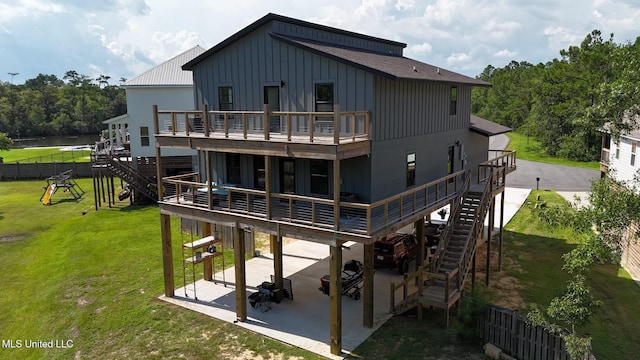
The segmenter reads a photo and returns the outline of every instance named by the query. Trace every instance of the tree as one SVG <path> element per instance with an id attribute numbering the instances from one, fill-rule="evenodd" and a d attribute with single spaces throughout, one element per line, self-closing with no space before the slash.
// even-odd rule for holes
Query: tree
<path id="1" fill-rule="evenodd" d="M 10 150 L 10 147 L 13 142 L 11 138 L 10 139 L 6 133 L 4 133 L 0 132 L 0 150 L 4 150 L 6 151 Z"/>
<path id="2" fill-rule="evenodd" d="M 628 232 L 629 224 L 640 224 L 640 196 L 638 196 L 638 180 L 623 182 L 618 181 L 610 176 L 593 181 L 589 197 L 589 204 L 579 208 L 575 206 L 538 208 L 537 214 L 547 223 L 555 227 L 563 226 L 573 228 L 577 234 L 581 234 L 581 240 L 577 247 L 563 256 L 564 262 L 563 269 L 574 276 L 568 283 L 564 294 L 552 300 L 546 311 L 547 316 L 556 321 L 568 324 L 571 328 L 571 332 L 563 336 L 572 359 L 583 359 L 590 349 L 590 338 L 578 334 L 578 328 L 586 323 L 594 312 L 602 303 L 591 295 L 590 289 L 585 283 L 585 273 L 594 262 L 614 262 L 619 264 L 623 240 Z M 533 325 L 542 325 L 554 330 L 558 329 L 558 325 L 548 324 L 541 310 L 534 310 L 527 316 Z M 630 234 L 637 240 L 639 234 Z"/>

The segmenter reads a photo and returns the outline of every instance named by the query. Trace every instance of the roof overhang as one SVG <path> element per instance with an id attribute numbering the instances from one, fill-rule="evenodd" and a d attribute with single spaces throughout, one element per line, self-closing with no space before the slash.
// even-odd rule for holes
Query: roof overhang
<path id="1" fill-rule="evenodd" d="M 105 124 L 122 123 L 126 122 L 125 121 L 129 116 L 128 112 L 127 114 L 120 115 L 103 121 L 102 123 Z"/>
<path id="2" fill-rule="evenodd" d="M 469 129 L 474 132 L 488 137 L 505 133 L 513 131 L 508 127 L 490 121 L 471 114 L 470 121 L 470 125 Z"/>

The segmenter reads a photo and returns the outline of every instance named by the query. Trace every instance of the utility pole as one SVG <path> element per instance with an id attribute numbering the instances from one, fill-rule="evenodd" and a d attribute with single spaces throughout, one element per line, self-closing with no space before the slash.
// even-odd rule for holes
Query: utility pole
<path id="1" fill-rule="evenodd" d="M 14 76 L 19 75 L 19 73 L 17 72 L 8 72 L 8 75 L 12 76 L 11 77 L 10 83 L 13 87 L 13 80 Z"/>

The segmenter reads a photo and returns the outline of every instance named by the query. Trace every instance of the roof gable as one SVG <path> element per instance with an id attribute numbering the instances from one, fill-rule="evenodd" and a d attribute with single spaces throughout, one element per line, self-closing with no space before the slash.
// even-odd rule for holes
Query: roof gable
<path id="1" fill-rule="evenodd" d="M 172 58 L 143 73 L 125 82 L 123 87 L 150 86 L 193 86 L 192 73 L 182 70 L 182 66 L 199 55 L 206 51 L 200 46 L 196 46 Z"/>
<path id="2" fill-rule="evenodd" d="M 384 39 L 340 29 L 288 17 L 272 13 L 268 14 L 247 26 L 187 63 L 183 67 L 184 70 L 191 70 L 198 64 L 207 58 L 224 49 L 236 41 L 250 33 L 256 29 L 272 21 L 277 21 L 296 25 L 323 31 L 361 39 L 374 42 L 382 43 L 401 48 L 405 48 L 406 44 L 390 40 Z"/>

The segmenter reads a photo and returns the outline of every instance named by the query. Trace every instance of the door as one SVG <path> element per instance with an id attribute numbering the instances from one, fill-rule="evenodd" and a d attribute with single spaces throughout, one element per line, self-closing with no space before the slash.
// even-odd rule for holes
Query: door
<path id="1" fill-rule="evenodd" d="M 264 104 L 269 106 L 270 112 L 280 111 L 280 101 L 279 97 L 280 87 L 278 86 L 264 86 Z M 275 132 L 280 133 L 281 131 L 280 116 L 270 116 L 269 122 L 270 132 Z"/>
<path id="2" fill-rule="evenodd" d="M 293 159 L 280 159 L 280 192 L 287 194 L 295 194 L 295 163 Z"/>

